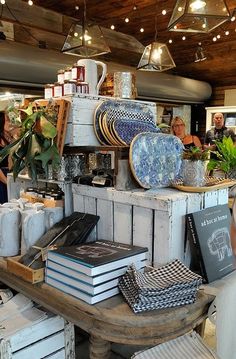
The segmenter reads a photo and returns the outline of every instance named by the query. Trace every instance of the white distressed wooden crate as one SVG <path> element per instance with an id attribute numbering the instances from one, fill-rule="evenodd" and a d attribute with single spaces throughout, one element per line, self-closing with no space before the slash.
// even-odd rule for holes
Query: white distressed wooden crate
<path id="1" fill-rule="evenodd" d="M 44 358 L 51 359 L 75 359 L 74 330 L 74 326 L 70 323 L 67 322 L 62 318 L 58 316 L 50 316 L 50 317 L 36 324 L 18 331 L 10 337 L 5 337 L 0 340 L 0 359 L 40 359 Z"/>
<path id="2" fill-rule="evenodd" d="M 72 189 L 73 194 L 74 210 L 94 214 L 100 216 L 96 229 L 92 234 L 92 238 L 112 240 L 124 243 L 145 246 L 149 248 L 149 263 L 155 266 L 166 263 L 171 260 L 177 258 L 189 265 L 190 253 L 185 254 L 185 215 L 199 210 L 228 202 L 228 189 L 217 190 L 204 193 L 188 193 L 168 188 L 147 191 L 140 189 L 129 191 L 118 191 L 113 188 L 102 188 L 73 184 Z"/>
<path id="3" fill-rule="evenodd" d="M 72 146 L 96 146 L 100 145 L 94 132 L 93 121 L 94 123 L 94 114 L 96 109 L 103 101 L 108 100 L 118 100 L 115 98 L 102 96 L 80 95 L 73 95 L 75 96 L 66 97 L 67 100 L 71 101 L 71 106 L 70 113 L 68 121 L 67 130 L 65 141 L 65 144 Z M 157 117 L 157 113 L 156 104 L 152 102 L 141 101 L 131 100 L 126 100 L 118 99 L 121 101 L 130 101 L 138 103 L 146 103 L 153 113 L 155 119 Z"/>

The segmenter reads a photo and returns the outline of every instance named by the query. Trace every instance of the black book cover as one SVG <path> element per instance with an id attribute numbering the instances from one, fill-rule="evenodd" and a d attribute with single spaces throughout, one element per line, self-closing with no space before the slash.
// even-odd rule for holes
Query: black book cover
<path id="1" fill-rule="evenodd" d="M 54 250 L 48 252 L 48 259 L 66 266 L 69 260 L 73 268 L 91 275 L 97 275 L 106 270 L 111 270 L 129 263 L 130 259 L 133 258 L 138 260 L 142 260 L 146 258 L 146 252 L 149 250 L 145 247 L 142 247 L 124 244 L 122 243 L 105 240 L 97 240 L 97 241 L 74 246 L 64 247 L 60 247 Z M 97 269 L 101 267 L 101 270 Z"/>
<path id="2" fill-rule="evenodd" d="M 219 205 L 186 215 L 187 219 L 187 238 L 189 239 L 192 259 L 190 269 L 202 275 L 206 283 L 208 283 L 221 278 L 235 269 L 233 252 L 232 251 L 230 239 L 230 231 L 231 215 L 227 204 L 223 205 Z"/>

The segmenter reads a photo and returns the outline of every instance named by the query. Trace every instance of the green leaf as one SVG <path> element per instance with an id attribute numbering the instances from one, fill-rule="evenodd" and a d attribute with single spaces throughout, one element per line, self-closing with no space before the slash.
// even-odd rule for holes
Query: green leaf
<path id="1" fill-rule="evenodd" d="M 33 114 L 33 103 L 30 103 L 28 107 L 26 108 L 28 109 L 21 109 L 21 111 L 25 113 L 29 116 Z"/>
<path id="2" fill-rule="evenodd" d="M 42 167 L 45 169 L 47 167 L 48 163 L 51 163 L 53 168 L 57 167 L 60 163 L 60 156 L 57 148 L 55 144 L 54 144 L 51 146 L 45 151 L 36 156 L 35 157 L 36 160 L 40 160 L 42 163 Z"/>
<path id="3" fill-rule="evenodd" d="M 36 121 L 38 116 L 38 113 L 36 112 L 34 113 L 29 116 L 23 121 L 22 126 L 23 132 L 28 130 L 32 128 Z"/>
<path id="4" fill-rule="evenodd" d="M 38 142 L 36 134 L 32 134 L 31 138 L 30 139 L 28 148 L 27 153 L 26 155 L 27 159 L 32 158 L 34 158 L 36 154 L 42 153 L 41 152 L 41 147 L 39 143 Z"/>
<path id="5" fill-rule="evenodd" d="M 57 129 L 52 125 L 50 121 L 49 121 L 43 116 L 41 116 L 39 121 L 40 121 L 41 132 L 44 137 L 53 139 L 54 138 L 56 137 L 57 133 Z"/>
<path id="6" fill-rule="evenodd" d="M 210 159 L 208 166 L 208 169 L 219 169 L 225 172 L 225 173 L 229 173 L 232 169 L 236 168 L 236 147 L 231 137 L 228 137 L 224 136 L 222 140 L 223 141 L 215 141 L 216 147 L 216 151 L 210 151 L 218 158 L 216 159 Z"/>

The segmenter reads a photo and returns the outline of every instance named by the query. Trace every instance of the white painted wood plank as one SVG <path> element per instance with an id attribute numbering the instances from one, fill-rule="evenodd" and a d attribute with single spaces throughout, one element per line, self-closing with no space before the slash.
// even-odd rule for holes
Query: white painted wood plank
<path id="1" fill-rule="evenodd" d="M 172 259 L 178 258 L 179 260 L 184 261 L 184 250 L 185 228 L 185 217 L 187 210 L 187 199 L 183 199 L 172 203 L 173 204 L 171 214 L 171 220 L 170 251 L 169 260 L 174 260 Z"/>
<path id="2" fill-rule="evenodd" d="M 228 203 L 228 196 L 229 190 L 227 187 L 226 189 L 218 190 L 218 204 L 222 205 Z"/>
<path id="3" fill-rule="evenodd" d="M 170 214 L 168 212 L 160 211 L 156 210 L 154 213 L 154 233 L 153 256 L 153 266 L 156 267 L 166 264 L 169 260 L 170 247 L 170 235 L 171 237 L 170 228 L 171 222 L 170 218 Z"/>
<path id="4" fill-rule="evenodd" d="M 64 333 L 64 337 L 65 355 L 65 359 L 75 359 L 75 340 L 74 325 L 70 322 L 66 322 L 65 320 Z"/>
<path id="5" fill-rule="evenodd" d="M 60 349 L 62 350 L 55 352 L 57 353 L 53 353 L 53 354 L 48 356 L 47 359 L 65 359 L 65 349 Z"/>
<path id="6" fill-rule="evenodd" d="M 153 210 L 145 208 L 133 206 L 133 245 L 141 246 L 143 247 L 147 247 L 149 251 L 148 258 L 148 264 L 152 263 L 153 238 Z"/>
<path id="7" fill-rule="evenodd" d="M 111 201 L 102 200 L 98 199 L 97 202 L 97 215 L 101 217 L 100 218 L 97 225 L 97 235 L 98 239 L 113 240 L 114 240 L 113 233 L 113 202 Z"/>
<path id="8" fill-rule="evenodd" d="M 82 212 L 83 213 L 85 212 L 85 208 L 84 199 L 85 197 L 82 195 L 77 194 L 73 196 L 73 203 L 74 211 Z"/>
<path id="9" fill-rule="evenodd" d="M 64 319 L 58 316 L 53 316 L 43 321 L 31 326 L 32 327 L 25 328 L 19 331 L 13 335 L 9 338 L 5 338 L 9 340 L 13 353 L 14 352 L 21 349 L 21 348 L 25 347 L 54 333 L 64 329 Z"/>
<path id="10" fill-rule="evenodd" d="M 39 341 L 14 353 L 13 354 L 12 358 L 15 359 L 40 359 L 64 347 L 64 331 L 62 331 L 50 336 L 50 337 L 45 338 L 43 341 Z"/>
<path id="11" fill-rule="evenodd" d="M 210 191 L 205 193 L 204 200 L 204 208 L 207 208 L 215 206 L 218 204 L 218 192 L 217 190 L 215 191 Z"/>
<path id="12" fill-rule="evenodd" d="M 97 207 L 97 202 L 96 198 L 84 196 L 84 212 L 87 213 L 95 215 L 97 214 L 97 210 L 96 205 Z M 95 241 L 97 238 L 97 227 L 95 227 L 90 234 L 86 240 L 86 242 L 88 242 Z"/>
<path id="13" fill-rule="evenodd" d="M 194 196 L 188 198 L 186 214 L 193 213 L 202 210 L 203 204 L 203 199 L 204 197 L 202 193 L 195 193 Z M 185 232 L 184 242 L 185 244 L 184 252 L 184 256 L 183 260 L 184 264 L 188 267 L 190 266 L 191 259 L 191 255 L 189 242 L 186 237 L 187 233 Z M 186 219 L 185 221 L 185 231 L 186 229 Z"/>
<path id="14" fill-rule="evenodd" d="M 65 144 L 67 144 L 71 146 L 98 146 L 101 144 L 100 143 L 97 138 L 94 131 L 93 125 L 76 125 L 68 124 L 67 127 L 65 139 Z"/>
<path id="15" fill-rule="evenodd" d="M 132 244 L 132 206 L 118 203 L 114 203 L 114 241 L 128 244 Z"/>
<path id="16" fill-rule="evenodd" d="M 90 197 L 85 196 L 84 199 L 84 209 L 85 213 L 87 213 L 91 214 L 96 215 L 97 211 L 96 205 L 97 203 L 95 202 L 97 202 L 96 198 Z"/>
<path id="17" fill-rule="evenodd" d="M 117 191 L 113 188 L 99 188 L 83 185 L 73 184 L 72 187 L 73 197 L 77 194 L 86 196 L 93 197 L 100 199 L 113 201 L 121 203 L 126 204 L 134 205 L 143 207 L 164 210 L 169 210 L 171 200 L 169 195 L 155 195 L 151 193 L 147 194 L 144 190 L 141 189 L 129 191 Z M 182 198 L 186 198 L 189 194 L 183 193 L 185 194 L 181 194 Z M 177 192 L 181 193 L 180 191 Z"/>
<path id="18" fill-rule="evenodd" d="M 203 205 L 203 198 L 202 194 L 198 193 L 194 193 L 194 195 L 188 198 L 187 205 L 186 214 L 193 213 L 198 211 L 202 209 Z"/>

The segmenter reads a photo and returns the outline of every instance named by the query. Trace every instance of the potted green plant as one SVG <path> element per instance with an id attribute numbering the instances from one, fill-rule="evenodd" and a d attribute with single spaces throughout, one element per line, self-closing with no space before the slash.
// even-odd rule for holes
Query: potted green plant
<path id="1" fill-rule="evenodd" d="M 198 147 L 194 146 L 193 146 L 188 149 L 184 149 L 183 154 L 183 165 L 182 170 L 183 184 L 186 186 L 196 187 L 200 187 L 204 185 L 205 184 L 206 164 L 207 159 L 208 161 L 209 155 L 209 151 L 207 150 L 203 150 Z"/>
<path id="2" fill-rule="evenodd" d="M 223 172 L 225 176 L 225 177 L 232 178 L 236 178 L 236 147 L 231 137 L 228 137 L 224 136 L 222 140 L 223 141 L 215 141 L 216 146 L 216 150 L 214 151 L 210 151 L 214 154 L 214 158 L 211 158 L 206 168 L 210 171 L 218 170 Z"/>
<path id="3" fill-rule="evenodd" d="M 11 169 L 13 173 L 13 177 L 15 180 L 21 171 L 26 168 L 30 177 L 36 181 L 39 174 L 43 174 L 47 176 L 49 164 L 53 168 L 55 168 L 60 164 L 60 156 L 55 141 L 57 133 L 56 125 L 57 113 L 55 105 L 50 101 L 46 107 L 37 106 L 37 102 L 28 104 L 30 105 L 25 109 L 20 108 L 9 109 L 9 118 L 14 121 L 14 117 L 19 123 L 19 118 L 21 121 L 21 128 L 19 137 L 0 151 L 0 162 L 7 156 L 9 156 L 12 164 Z"/>

